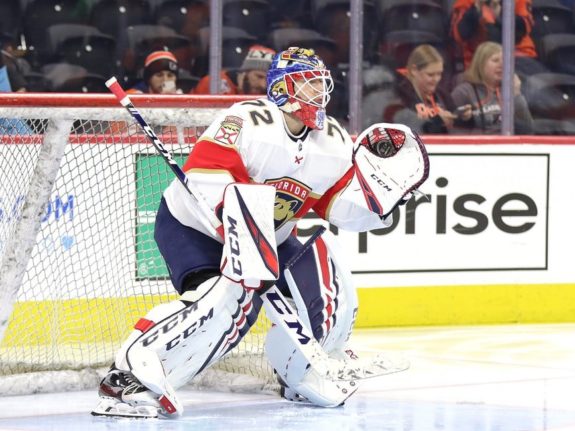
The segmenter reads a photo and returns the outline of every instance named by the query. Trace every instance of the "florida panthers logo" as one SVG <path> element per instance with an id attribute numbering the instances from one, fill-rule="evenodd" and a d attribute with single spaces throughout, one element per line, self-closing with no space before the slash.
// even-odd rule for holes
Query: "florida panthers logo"
<path id="1" fill-rule="evenodd" d="M 276 189 L 276 193 L 274 211 L 275 229 L 277 229 L 296 216 L 299 211 L 310 194 L 310 188 L 307 186 L 291 178 L 285 177 L 280 179 L 267 180 L 265 184 L 273 185 Z"/>

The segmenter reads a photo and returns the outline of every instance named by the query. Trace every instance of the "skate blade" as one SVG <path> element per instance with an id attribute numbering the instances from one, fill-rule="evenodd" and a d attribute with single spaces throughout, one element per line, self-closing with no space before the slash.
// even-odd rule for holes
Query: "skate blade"
<path id="1" fill-rule="evenodd" d="M 97 407 L 91 412 L 92 416 L 123 418 L 136 418 L 149 419 L 158 418 L 158 409 L 151 406 L 133 406 L 113 400 L 101 399 Z"/>

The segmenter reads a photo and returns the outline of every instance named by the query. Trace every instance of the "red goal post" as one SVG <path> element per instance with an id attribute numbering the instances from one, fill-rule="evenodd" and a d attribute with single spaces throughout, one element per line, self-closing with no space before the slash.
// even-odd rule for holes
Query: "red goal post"
<path id="1" fill-rule="evenodd" d="M 173 174 L 125 110 L 111 94 L 41 94 L 8 93 L 0 95 L 0 322 L 0 395 L 96 387 L 100 377 L 112 362 L 115 352 L 135 321 L 154 306 L 175 296 L 165 266 L 152 240 L 155 211 L 163 190 L 173 178 Z M 159 135 L 170 152 L 181 164 L 198 137 L 222 109 L 250 97 L 208 96 L 166 96 L 132 95 L 132 100 Z M 242 344 L 219 367 L 223 372 L 208 372 L 198 384 L 227 385 L 242 375 L 252 376 L 241 381 L 248 385 L 274 386 L 273 375 L 263 355 L 263 334 L 268 324 L 264 316 Z"/>

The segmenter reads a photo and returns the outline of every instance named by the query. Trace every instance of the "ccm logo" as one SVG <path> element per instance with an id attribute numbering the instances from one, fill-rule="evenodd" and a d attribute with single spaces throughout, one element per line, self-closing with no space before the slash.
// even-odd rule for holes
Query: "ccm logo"
<path id="1" fill-rule="evenodd" d="M 374 180 L 382 187 L 386 190 L 390 192 L 392 191 L 392 190 L 386 183 L 373 173 L 370 175 L 373 180 Z"/>
<path id="2" fill-rule="evenodd" d="M 188 318 L 190 314 L 198 309 L 197 303 L 192 305 L 184 309 L 170 318 L 161 326 L 146 334 L 146 336 L 142 341 L 143 346 L 146 347 L 156 341 L 160 335 L 169 333 L 173 329 L 181 323 L 185 322 Z M 194 321 L 191 326 L 184 331 L 184 338 L 186 338 L 194 332 L 198 327 L 202 326 L 205 322 L 213 317 L 213 307 L 206 315 L 201 317 L 198 321 Z M 173 340 L 168 343 L 168 346 L 175 341 Z M 179 334 L 175 340 L 179 338 Z"/>
<path id="3" fill-rule="evenodd" d="M 273 292 L 264 293 L 270 302 L 270 303 L 274 308 L 280 315 L 284 316 L 283 319 L 287 326 L 294 331 L 298 337 L 299 344 L 306 345 L 310 341 L 310 337 L 307 336 L 304 332 L 304 328 L 301 324 L 298 319 L 294 314 L 291 309 L 282 299 L 277 293 Z"/>
<path id="4" fill-rule="evenodd" d="M 167 158 L 168 162 L 172 164 L 176 164 L 176 163 L 172 158 L 170 154 L 163 144 L 159 139 L 151 127 L 146 125 L 143 128 L 146 134 L 152 139 L 154 144 L 159 151 Z"/>
<path id="5" fill-rule="evenodd" d="M 200 328 L 209 320 L 213 318 L 214 311 L 212 307 L 207 314 L 203 316 L 201 316 L 199 320 L 194 322 L 180 334 L 171 340 L 166 344 L 166 351 L 170 350 L 180 343 L 180 341 L 186 339 L 193 334 Z"/>
<path id="6" fill-rule="evenodd" d="M 240 255 L 239 236 L 237 232 L 237 221 L 228 215 L 227 220 L 229 224 L 228 227 L 228 234 L 227 243 L 229 244 L 230 252 L 230 256 L 233 273 L 239 276 L 243 275 L 242 274 L 242 265 L 240 259 Z"/>

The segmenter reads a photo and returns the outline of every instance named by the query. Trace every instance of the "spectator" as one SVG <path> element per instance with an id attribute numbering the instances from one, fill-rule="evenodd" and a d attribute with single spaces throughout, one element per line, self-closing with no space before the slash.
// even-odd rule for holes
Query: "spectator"
<path id="1" fill-rule="evenodd" d="M 142 93 L 155 94 L 178 94 L 177 84 L 178 70 L 178 63 L 176 58 L 170 51 L 154 51 L 146 57 L 144 64 L 143 75 L 143 80 L 127 92 L 134 94 Z"/>
<path id="2" fill-rule="evenodd" d="M 181 91 L 177 88 L 178 64 L 176 57 L 170 51 L 154 51 L 147 56 L 144 62 L 143 76 L 143 80 L 126 92 L 132 94 L 150 94 L 154 95 L 169 94 L 181 94 Z M 107 132 L 116 133 L 132 132 L 138 128 L 135 124 L 130 125 L 123 121 L 114 121 L 109 124 Z M 156 133 L 175 133 L 177 129 L 173 126 L 155 127 Z"/>
<path id="3" fill-rule="evenodd" d="M 502 48 L 500 44 L 493 42 L 485 42 L 479 45 L 472 59 L 471 65 L 464 75 L 465 82 L 458 85 L 452 93 L 452 98 L 458 106 L 472 104 L 472 117 L 466 124 L 469 131 L 473 133 L 496 134 L 501 133 L 501 85 L 503 73 L 502 56 Z M 521 81 L 516 73 L 514 77 L 515 132 L 519 134 L 533 134 L 533 121 L 525 98 L 521 93 Z"/>
<path id="4" fill-rule="evenodd" d="M 13 37 L 5 33 L 0 33 L 0 45 L 1 49 L 0 62 L 0 91 L 12 91 L 19 92 L 26 91 L 26 80 L 23 73 L 25 66 L 29 68 L 25 61 L 16 57 L 15 42 Z"/>
<path id="5" fill-rule="evenodd" d="M 218 93 L 227 95 L 244 94 L 256 95 L 257 94 L 266 94 L 266 82 L 267 72 L 271 64 L 275 51 L 264 46 L 258 45 L 253 45 L 249 50 L 239 70 L 235 71 L 231 70 L 222 70 L 220 74 L 220 87 Z M 201 79 L 196 87 L 192 92 L 195 94 L 210 94 L 210 77 L 206 76 Z"/>
<path id="6" fill-rule="evenodd" d="M 444 62 L 440 53 L 431 45 L 423 44 L 414 49 L 408 57 L 406 68 L 398 70 L 399 75 L 396 88 L 401 103 L 388 106 L 384 113 L 384 121 L 405 124 L 417 132 L 440 134 L 446 134 L 456 125 L 471 117 L 471 106 L 466 106 L 461 109 L 459 117 L 453 113 L 455 106 L 449 94 L 440 89 L 438 85 L 442 77 Z"/>
<path id="7" fill-rule="evenodd" d="M 501 10 L 501 0 L 455 0 L 452 10 L 451 21 L 451 35 L 460 49 L 458 57 L 462 58 L 464 70 L 469 67 L 474 52 L 482 42 L 489 41 L 501 43 L 502 39 Z M 546 71 L 545 67 L 536 60 L 537 56 L 536 48 L 532 38 L 531 33 L 534 22 L 531 10 L 532 0 L 515 0 L 515 44 L 516 67 L 521 74 L 527 75 Z"/>
<path id="8" fill-rule="evenodd" d="M 13 40 L 9 35 L 0 34 L 0 45 L 1 49 L 0 58 L 0 92 L 11 92 L 15 91 L 20 92 L 26 91 L 26 82 L 24 77 L 20 70 L 17 60 L 13 54 L 12 44 Z M 24 120 L 16 119 L 0 118 L 0 134 L 15 134 L 24 135 L 33 133 L 30 127 Z"/>

